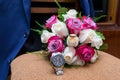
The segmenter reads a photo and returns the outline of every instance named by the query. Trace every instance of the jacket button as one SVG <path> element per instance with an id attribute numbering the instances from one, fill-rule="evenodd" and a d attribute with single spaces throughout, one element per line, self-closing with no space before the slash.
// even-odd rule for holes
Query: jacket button
<path id="1" fill-rule="evenodd" d="M 24 34 L 24 38 L 27 38 L 29 34 L 26 32 Z"/>

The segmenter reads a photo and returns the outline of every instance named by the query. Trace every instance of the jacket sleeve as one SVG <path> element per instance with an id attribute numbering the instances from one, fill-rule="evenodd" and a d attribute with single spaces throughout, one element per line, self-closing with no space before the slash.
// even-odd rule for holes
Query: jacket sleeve
<path id="1" fill-rule="evenodd" d="M 0 80 L 7 80 L 7 76 L 9 71 L 10 63 L 15 57 L 20 50 L 23 45 L 25 42 L 29 34 L 30 30 L 30 12 L 31 0 L 0 0 L 0 29 L 1 27 L 0 32 Z"/>

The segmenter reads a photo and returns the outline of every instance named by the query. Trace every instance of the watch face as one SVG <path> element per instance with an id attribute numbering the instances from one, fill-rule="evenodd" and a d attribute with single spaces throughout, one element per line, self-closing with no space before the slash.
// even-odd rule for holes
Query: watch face
<path id="1" fill-rule="evenodd" d="M 56 55 L 51 57 L 51 61 L 54 66 L 57 67 L 62 67 L 60 66 L 64 65 L 65 61 L 64 58 L 62 54 L 58 54 Z"/>

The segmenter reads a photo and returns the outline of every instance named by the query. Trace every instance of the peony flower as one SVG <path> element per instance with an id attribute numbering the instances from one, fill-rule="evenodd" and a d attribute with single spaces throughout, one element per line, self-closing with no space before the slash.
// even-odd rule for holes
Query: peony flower
<path id="1" fill-rule="evenodd" d="M 46 25 L 45 23 L 46 28 L 51 28 L 53 24 L 57 22 L 58 20 L 57 16 L 54 15 L 52 16 L 47 20 L 46 21 Z"/>
<path id="2" fill-rule="evenodd" d="M 64 50 L 64 46 L 63 42 L 61 38 L 57 36 L 53 36 L 49 38 L 48 43 L 48 50 L 53 53 L 54 52 L 62 52 Z"/>
<path id="3" fill-rule="evenodd" d="M 72 60 L 75 55 L 75 48 L 71 47 L 66 47 L 64 50 L 64 56 L 66 63 L 71 64 L 72 64 Z"/>
<path id="4" fill-rule="evenodd" d="M 51 29 L 53 33 L 54 33 L 58 36 L 63 37 L 65 36 L 65 38 L 68 34 L 68 30 L 65 23 L 58 21 L 57 23 L 53 24 Z"/>
<path id="5" fill-rule="evenodd" d="M 79 39 L 76 34 L 70 34 L 67 38 L 67 45 L 70 46 L 76 47 L 78 45 L 79 41 Z"/>
<path id="6" fill-rule="evenodd" d="M 79 46 L 76 50 L 76 55 L 80 57 L 79 58 L 83 59 L 84 61 L 89 62 L 94 55 L 95 52 L 93 48 L 87 45 L 83 45 Z"/>
<path id="7" fill-rule="evenodd" d="M 64 17 L 64 21 L 65 21 L 69 18 L 76 18 L 78 13 L 75 9 L 71 9 L 66 13 L 68 14 L 63 14 L 62 16 Z"/>
<path id="8" fill-rule="evenodd" d="M 83 29 L 98 29 L 97 25 L 96 24 L 91 17 L 84 16 L 82 17 L 83 25 Z"/>
<path id="9" fill-rule="evenodd" d="M 41 42 L 43 43 L 47 43 L 49 38 L 52 36 L 56 36 L 54 35 L 56 34 L 48 32 L 47 30 L 43 30 L 41 37 Z"/>
<path id="10" fill-rule="evenodd" d="M 69 30 L 71 34 L 79 34 L 81 29 L 82 29 L 82 21 L 78 18 L 69 18 L 67 21 L 67 25 Z"/>
<path id="11" fill-rule="evenodd" d="M 103 43 L 102 39 L 98 36 L 94 30 L 90 29 L 85 29 L 87 30 L 83 30 L 80 32 L 79 39 L 80 39 L 80 43 L 91 43 L 92 48 L 93 47 L 96 47 L 98 50 Z"/>

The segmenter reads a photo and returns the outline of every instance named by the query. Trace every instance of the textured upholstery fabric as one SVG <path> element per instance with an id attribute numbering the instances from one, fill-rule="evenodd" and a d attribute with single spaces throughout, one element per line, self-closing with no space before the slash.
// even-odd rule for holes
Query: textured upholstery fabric
<path id="1" fill-rule="evenodd" d="M 92 64 L 89 64 L 83 67 L 75 68 L 64 68 L 64 75 L 60 76 L 56 76 L 56 75 L 53 70 L 49 63 L 43 56 L 36 54 L 25 54 L 18 57 L 16 59 L 12 61 L 11 66 L 11 72 L 12 72 L 11 76 L 11 80 L 120 80 L 120 59 L 117 58 L 111 55 L 110 55 L 107 53 L 99 51 L 98 54 L 99 52 L 99 58 L 96 63 Z M 34 52 L 37 53 L 39 52 Z"/>

